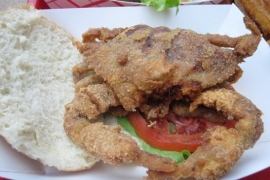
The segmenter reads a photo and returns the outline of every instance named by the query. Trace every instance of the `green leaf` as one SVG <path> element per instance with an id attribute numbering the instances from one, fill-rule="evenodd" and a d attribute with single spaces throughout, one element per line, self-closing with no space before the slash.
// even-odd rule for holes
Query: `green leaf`
<path id="1" fill-rule="evenodd" d="M 154 5 L 154 6 L 157 11 L 161 11 L 165 9 L 166 5 L 166 0 L 155 0 Z"/>
<path id="2" fill-rule="evenodd" d="M 179 11 L 179 7 L 178 5 L 176 12 L 176 16 L 177 15 Z"/>
<path id="3" fill-rule="evenodd" d="M 153 3 L 153 0 L 141 0 L 141 2 L 145 4 L 147 6 L 153 5 L 154 1 Z"/>
<path id="4" fill-rule="evenodd" d="M 181 0 L 141 0 L 141 3 L 143 3 L 147 6 L 151 6 L 150 5 L 154 6 L 154 8 L 158 11 L 162 11 L 166 8 L 170 8 L 177 7 L 177 11 L 176 14 L 177 14 L 179 10 L 178 8 L 179 4 L 180 6 Z"/>
<path id="5" fill-rule="evenodd" d="M 128 120 L 127 119 L 126 117 L 117 117 L 117 123 L 126 131 L 131 135 L 135 137 L 139 138 L 135 130 Z"/>
<path id="6" fill-rule="evenodd" d="M 176 162 L 176 163 L 180 163 L 184 161 L 185 160 L 187 156 L 185 156 L 186 154 L 181 153 L 183 152 L 169 151 L 165 151 L 154 148 L 141 139 L 140 140 L 143 150 L 152 154 L 158 155 L 158 156 L 170 158 Z M 184 151 L 186 151 L 185 149 Z"/>
<path id="7" fill-rule="evenodd" d="M 182 162 L 188 158 L 191 154 L 189 151 L 185 150 L 181 151 L 182 152 L 170 151 L 165 151 L 157 149 L 151 146 L 141 139 L 137 134 L 135 130 L 126 117 L 117 117 L 117 123 L 126 131 L 131 135 L 137 138 L 141 144 L 143 150 L 152 154 L 154 154 L 163 157 L 167 157 L 172 159 L 176 162 L 178 163 Z"/>
<path id="8" fill-rule="evenodd" d="M 175 129 L 175 125 L 173 123 L 169 122 L 170 130 L 171 135 L 173 132 L 174 134 Z"/>
<path id="9" fill-rule="evenodd" d="M 178 7 L 180 4 L 180 0 L 166 0 L 166 7 L 169 8 Z"/>

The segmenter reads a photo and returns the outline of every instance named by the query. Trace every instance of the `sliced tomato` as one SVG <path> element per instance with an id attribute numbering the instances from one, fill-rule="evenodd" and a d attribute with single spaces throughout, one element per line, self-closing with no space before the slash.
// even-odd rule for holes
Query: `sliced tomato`
<path id="1" fill-rule="evenodd" d="M 154 122 L 148 122 L 143 118 L 139 112 L 133 112 L 128 115 L 128 119 L 131 124 L 134 128 L 140 138 L 153 147 L 162 150 L 175 151 L 190 150 L 188 151 L 193 152 L 201 145 L 203 140 L 202 137 L 203 133 L 208 129 L 218 125 L 224 126 L 228 128 L 232 128 L 236 125 L 236 121 L 227 121 L 224 123 L 216 123 L 208 121 L 202 118 L 186 118 L 180 117 L 170 112 L 166 117 L 160 119 L 152 120 Z M 174 128 L 173 132 L 171 131 L 169 122 L 173 124 Z"/>
<path id="2" fill-rule="evenodd" d="M 188 150 L 192 152 L 194 152 L 202 143 L 202 134 L 204 133 L 198 133 L 190 135 L 174 134 L 166 133 L 162 133 L 156 129 L 154 128 L 149 127 L 145 119 L 141 116 L 139 112 L 133 112 L 128 115 L 128 119 L 129 121 L 136 131 L 139 137 L 141 138 L 147 143 L 152 146 L 161 150 L 176 151 Z M 169 130 L 167 124 L 165 127 Z"/>
<path id="3" fill-rule="evenodd" d="M 226 121 L 223 125 L 228 128 L 234 128 L 237 122 L 238 121 L 233 120 L 230 120 Z"/>

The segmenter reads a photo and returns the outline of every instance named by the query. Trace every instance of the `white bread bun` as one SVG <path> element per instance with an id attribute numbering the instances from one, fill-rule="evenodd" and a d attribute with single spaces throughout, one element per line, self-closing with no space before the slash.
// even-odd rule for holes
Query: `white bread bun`
<path id="1" fill-rule="evenodd" d="M 86 169 L 92 167 L 98 160 L 77 146 L 73 144 L 66 134 L 63 128 L 63 118 L 65 110 L 65 105 L 73 99 L 74 95 L 74 86 L 72 74 L 72 67 L 76 64 L 83 61 L 83 57 L 78 51 L 74 44 L 74 39 L 67 31 L 42 16 L 42 12 L 36 9 L 31 5 L 27 5 L 19 7 L 12 8 L 4 12 L 0 13 L 0 96 L 0 135 L 4 137 L 9 144 L 15 149 L 31 158 L 38 160 L 46 166 L 55 167 L 60 170 L 67 171 L 72 171 Z"/>

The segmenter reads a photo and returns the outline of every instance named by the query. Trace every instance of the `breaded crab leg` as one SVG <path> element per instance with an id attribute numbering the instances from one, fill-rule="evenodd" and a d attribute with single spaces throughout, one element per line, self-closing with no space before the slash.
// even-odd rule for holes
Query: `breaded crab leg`
<path id="1" fill-rule="evenodd" d="M 244 21 L 247 29 L 248 29 L 253 33 L 251 34 L 242 36 L 234 38 L 232 38 L 226 35 L 214 35 L 208 34 L 208 40 L 213 44 L 223 47 L 228 47 L 235 48 L 234 52 L 239 55 L 246 57 L 253 55 L 254 52 L 256 51 L 258 43 L 260 42 L 261 36 L 260 32 L 255 23 L 248 17 L 244 17 Z"/>
<path id="2" fill-rule="evenodd" d="M 199 105 L 203 105 L 215 109 L 220 112 L 221 112 L 230 120 L 237 120 L 235 128 L 226 129 L 225 127 L 217 126 L 207 131 L 203 137 L 203 144 L 185 161 L 177 166 L 176 170 L 171 173 L 150 170 L 148 171 L 149 179 L 153 179 L 160 180 L 164 179 L 177 180 L 181 178 L 210 179 L 218 179 L 231 169 L 242 155 L 245 149 L 251 148 L 259 138 L 263 131 L 263 123 L 260 117 L 262 113 L 251 101 L 238 93 L 227 89 L 217 89 L 204 92 L 193 101 L 190 106 L 190 110 L 191 112 L 196 109 Z"/>
<path id="3" fill-rule="evenodd" d="M 260 117 L 262 113 L 250 100 L 244 97 L 237 92 L 224 89 L 220 89 L 212 91 L 207 91 L 203 93 L 192 102 L 190 109 L 191 111 L 197 108 L 200 103 L 208 107 L 214 108 L 221 112 L 230 120 L 239 120 L 235 127 L 240 133 L 244 138 L 244 145 L 245 149 L 252 148 L 257 140 L 258 140 L 263 131 L 263 123 Z"/>
<path id="4" fill-rule="evenodd" d="M 86 88 L 82 88 L 77 92 L 75 97 L 72 102 L 66 105 L 66 110 L 64 127 L 68 135 L 72 140 L 74 142 L 85 149 L 91 154 L 102 159 L 106 163 L 116 166 L 125 163 L 130 163 L 144 166 L 150 169 L 161 171 L 173 171 L 177 164 L 172 160 L 168 158 L 162 158 L 158 156 L 147 153 L 141 150 L 135 141 L 125 134 L 121 133 L 121 128 L 118 126 L 105 125 L 100 122 L 96 122 L 96 118 L 102 113 L 106 112 L 110 106 L 116 106 L 120 104 L 119 101 L 114 94 L 111 87 L 106 84 L 94 84 L 96 85 L 91 85 Z"/>

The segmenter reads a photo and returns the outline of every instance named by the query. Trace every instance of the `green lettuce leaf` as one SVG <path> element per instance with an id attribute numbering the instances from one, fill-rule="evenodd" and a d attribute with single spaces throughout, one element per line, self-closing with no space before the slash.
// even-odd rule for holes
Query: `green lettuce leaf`
<path id="1" fill-rule="evenodd" d="M 137 138 L 141 144 L 143 150 L 152 154 L 154 154 L 163 157 L 167 157 L 172 159 L 176 162 L 178 163 L 182 162 L 188 158 L 191 154 L 188 150 L 184 150 L 180 152 L 172 151 L 165 151 L 157 149 L 151 146 L 141 139 L 137 134 L 135 130 L 131 124 L 129 122 L 126 117 L 117 117 L 117 123 L 126 131 L 131 135 Z"/>
<path id="2" fill-rule="evenodd" d="M 165 9 L 166 8 L 170 8 L 177 7 L 177 12 L 178 10 L 178 6 L 180 5 L 181 1 L 182 0 L 141 0 L 142 4 L 143 3 L 147 6 L 153 5 L 154 7 L 157 11 L 161 11 Z"/>

